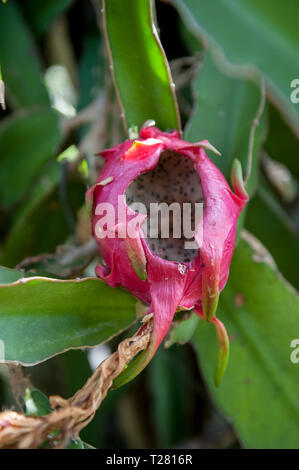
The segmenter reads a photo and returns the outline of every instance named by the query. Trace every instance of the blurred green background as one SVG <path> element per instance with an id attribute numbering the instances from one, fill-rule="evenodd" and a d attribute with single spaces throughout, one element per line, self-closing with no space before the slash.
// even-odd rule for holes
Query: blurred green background
<path id="1" fill-rule="evenodd" d="M 85 191 L 95 180 L 103 162 L 94 154 L 104 147 L 115 145 L 126 137 L 109 69 L 100 12 L 101 6 L 97 0 L 8 0 L 6 4 L 0 4 L 0 63 L 6 88 L 6 110 L 0 110 L 0 265 L 65 278 L 93 275 L 98 256 L 90 236 L 89 217 L 85 202 Z M 280 272 L 294 287 L 298 288 L 299 166 L 298 138 L 299 130 L 298 105 L 290 102 L 291 80 L 299 78 L 298 59 L 299 33 L 294 2 L 287 0 L 282 13 L 280 3 L 255 2 L 187 1 L 156 2 L 156 18 L 161 41 L 170 64 L 186 139 L 193 141 L 206 138 L 222 152 L 222 159 L 216 162 L 228 178 L 234 156 L 239 158 L 246 172 L 250 134 L 261 100 L 260 76 L 264 77 L 267 91 L 266 104 L 256 130 L 253 148 L 253 168 L 248 187 L 252 198 L 242 223 L 270 250 Z M 257 407 L 257 429 L 249 429 L 250 410 L 246 391 L 237 383 L 215 395 L 208 378 L 209 372 L 205 363 L 198 367 L 198 354 L 208 356 L 214 339 L 208 331 L 202 342 L 201 325 L 190 343 L 160 349 L 149 366 L 137 379 L 119 390 L 109 393 L 93 420 L 81 434 L 82 439 L 95 447 L 110 448 L 229 448 L 271 446 L 296 447 L 298 431 L 298 398 L 296 402 L 299 366 L 289 366 L 289 344 L 277 345 L 283 358 L 273 373 L 268 361 L 252 390 L 252 398 L 273 390 L 272 405 L 282 412 L 273 419 Z M 58 394 L 68 397 L 83 385 L 96 365 L 117 347 L 118 341 L 131 333 L 132 329 L 103 345 L 89 351 L 69 351 L 26 370 L 35 386 L 47 395 Z M 3 367 L 0 386 L 0 408 L 16 406 L 10 388 L 7 372 Z M 294 338 L 299 336 L 298 309 L 288 313 L 288 305 L 284 311 L 277 309 L 277 317 L 284 317 Z M 271 354 L 272 343 L 263 356 L 264 349 L 250 337 L 248 349 L 259 365 Z M 229 302 L 240 290 L 234 275 L 220 308 L 226 314 L 230 314 Z M 265 299 L 264 307 L 271 320 L 271 291 L 283 290 L 269 274 L 269 295 Z M 248 274 L 253 285 L 260 273 L 242 264 L 240 254 L 234 265 Z M 282 423 L 285 407 L 294 410 L 294 422 Z M 267 330 L 248 324 L 244 326 L 257 336 L 261 333 L 267 336 Z M 279 404 L 280 389 L 289 386 L 285 405 Z M 294 432 L 283 441 L 281 437 L 284 427 L 291 427 Z M 277 377 L 281 370 L 292 376 L 289 382 Z M 285 305 L 287 295 L 283 292 L 276 304 Z M 232 349 L 232 372 L 239 365 Z M 255 303 L 262 303 L 262 291 Z M 233 402 L 226 407 L 227 400 L 226 393 Z M 247 293 L 255 300 L 257 293 Z M 254 304 L 250 309 L 260 312 Z"/>

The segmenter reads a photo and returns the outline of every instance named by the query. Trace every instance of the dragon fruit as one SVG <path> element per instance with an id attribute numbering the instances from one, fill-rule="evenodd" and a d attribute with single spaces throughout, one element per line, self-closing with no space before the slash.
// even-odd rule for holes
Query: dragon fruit
<path id="1" fill-rule="evenodd" d="M 105 158 L 105 164 L 95 185 L 87 191 L 87 200 L 92 206 L 92 230 L 104 262 L 96 267 L 96 275 L 113 287 L 122 286 L 143 302 L 149 305 L 148 313 L 153 315 L 153 328 L 149 347 L 134 359 L 116 380 L 117 387 L 133 378 L 148 364 L 167 333 L 176 312 L 182 310 L 192 310 L 202 318 L 213 323 L 216 327 L 219 346 L 215 380 L 218 386 L 224 372 L 228 358 L 229 342 L 225 327 L 216 315 L 219 294 L 226 284 L 235 242 L 237 220 L 248 199 L 243 183 L 240 163 L 235 159 L 232 172 L 232 185 L 234 193 L 220 171 L 206 155 L 205 149 L 217 152 L 207 140 L 191 144 L 181 139 L 176 132 L 162 132 L 150 123 L 144 123 L 138 139 L 127 141 L 99 153 Z M 196 218 L 194 209 L 189 210 L 190 225 L 194 225 L 192 236 L 189 240 L 181 232 L 175 237 L 174 216 L 169 224 L 170 228 L 167 238 L 161 236 L 162 219 L 151 234 L 151 218 L 148 213 L 154 203 L 178 204 L 180 208 L 187 203 L 192 207 L 196 205 L 202 207 L 201 214 Z"/>

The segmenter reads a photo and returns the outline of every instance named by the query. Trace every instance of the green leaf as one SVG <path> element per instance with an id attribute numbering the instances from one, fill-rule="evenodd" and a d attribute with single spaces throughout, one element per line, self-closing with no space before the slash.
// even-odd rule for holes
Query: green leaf
<path id="1" fill-rule="evenodd" d="M 166 343 L 166 347 L 168 348 L 177 343 L 180 344 L 184 344 L 188 342 L 192 337 L 198 324 L 199 318 L 194 312 L 187 320 L 182 320 L 178 322 L 175 321 L 173 330 L 170 333 L 170 337 Z"/>
<path id="2" fill-rule="evenodd" d="M 35 364 L 67 349 L 96 345 L 106 341 L 131 325 L 135 318 L 135 299 L 126 292 L 120 289 L 112 289 L 103 282 L 95 278 L 90 278 L 64 281 L 39 277 L 32 278 L 21 278 L 13 284 L 2 284 L 2 272 L 4 276 L 3 283 L 7 282 L 7 276 L 12 275 L 6 270 L 0 270 L 0 339 L 5 343 L 5 360 L 21 362 L 26 365 Z"/>
<path id="3" fill-rule="evenodd" d="M 31 277 L 36 274 L 33 273 L 20 271 L 5 267 L 1 266 L 0 267 L 0 284 L 9 284 L 19 280 L 25 277 Z"/>
<path id="4" fill-rule="evenodd" d="M 36 34 L 40 35 L 46 32 L 47 29 L 56 17 L 62 13 L 72 4 L 73 0 L 43 0 L 42 2 L 34 0 L 22 0 L 22 7 L 24 11 L 30 25 Z"/>
<path id="5" fill-rule="evenodd" d="M 246 171 L 249 151 L 250 134 L 254 120 L 258 113 L 261 105 L 261 91 L 252 83 L 243 79 L 236 79 L 224 74 L 216 65 L 210 55 L 206 54 L 204 61 L 201 66 L 194 84 L 194 90 L 196 98 L 196 107 L 186 129 L 186 140 L 197 141 L 207 138 L 213 146 L 221 153 L 221 157 L 210 153 L 210 157 L 229 181 L 234 158 L 241 161 L 244 176 Z M 249 194 L 254 190 L 257 183 L 258 161 L 264 135 L 264 121 L 262 118 L 260 125 L 256 128 L 254 136 L 253 157 L 251 175 L 246 188 Z"/>
<path id="6" fill-rule="evenodd" d="M 12 0 L 5 5 L 0 5 L 0 60 L 2 68 L 3 79 L 6 85 L 7 95 L 10 105 L 16 108 L 25 106 L 41 104 L 45 105 L 49 104 L 49 98 L 42 80 L 41 71 L 41 63 L 37 50 L 30 32 L 20 12 L 16 1 Z"/>
<path id="7" fill-rule="evenodd" d="M 26 258 L 31 258 L 38 255 L 39 259 L 26 260 L 26 270 L 28 265 L 34 271 L 52 273 L 56 277 L 62 277 L 67 278 L 80 273 L 80 268 L 90 263 L 90 254 L 83 251 L 81 257 L 77 256 L 72 263 L 59 262 L 59 254 L 66 254 L 66 250 L 62 249 L 61 244 L 73 242 L 69 239 L 74 233 L 67 219 L 66 214 L 76 214 L 84 201 L 85 188 L 81 181 L 77 180 L 66 182 L 65 186 L 68 199 L 67 203 L 63 201 L 57 187 L 57 183 L 61 177 L 61 169 L 59 163 L 51 161 L 47 164 L 37 183 L 22 206 L 17 209 L 13 215 L 12 225 L 6 236 L 3 252 L 0 256 L 0 263 L 9 267 L 14 267 Z M 58 251 L 57 256 L 53 253 Z"/>
<path id="8" fill-rule="evenodd" d="M 104 8 L 104 18 L 109 55 L 116 86 L 122 106 L 127 128 L 135 125 L 139 127 L 147 120 L 151 119 L 155 121 L 157 126 L 163 130 L 169 128 L 180 129 L 180 121 L 167 60 L 159 40 L 153 18 L 153 8 L 152 1 L 127 0 L 126 2 L 117 0 L 105 0 L 103 4 Z"/>
<path id="9" fill-rule="evenodd" d="M 298 58 L 299 41 L 298 16 L 298 0 L 287 0 L 283 2 L 274 2 L 270 0 L 175 0 L 175 4 L 178 8 L 186 22 L 195 34 L 206 41 L 209 47 L 224 67 L 232 69 L 231 64 L 239 67 L 233 71 L 255 78 L 261 73 L 266 79 L 269 91 L 280 104 L 288 120 L 296 127 L 299 122 L 299 108 L 291 101 L 290 96 L 292 91 L 291 80 L 298 78 L 299 73 Z"/>
<path id="10" fill-rule="evenodd" d="M 256 194 L 249 204 L 246 216 L 246 228 L 259 238 L 271 253 L 275 260 L 281 273 L 297 288 L 299 288 L 298 270 L 299 260 L 299 253 L 298 249 L 299 243 L 299 236 L 295 226 L 283 208 L 270 191 L 265 186 L 260 186 Z"/>
<path id="11" fill-rule="evenodd" d="M 38 390 L 31 390 L 27 387 L 25 394 L 24 400 L 25 408 L 25 414 L 31 416 L 41 416 L 49 414 L 52 410 L 50 403 L 47 397 L 43 393 Z"/>
<path id="12" fill-rule="evenodd" d="M 190 390 L 192 381 L 190 365 L 187 352 L 184 348 L 178 347 L 174 347 L 168 350 L 161 348 L 160 347 L 149 366 L 148 372 L 149 380 L 148 387 L 151 393 L 153 408 L 151 413 L 156 432 L 158 448 L 168 448 L 188 437 L 189 421 L 192 411 L 192 399 L 185 400 L 192 395 L 192 390 Z"/>
<path id="13" fill-rule="evenodd" d="M 44 109 L 42 110 L 28 110 L 17 113 L 1 122 L 0 131 L 0 146 L 1 150 L 0 163 L 0 197 L 1 205 L 6 209 L 16 202 L 30 190 L 32 184 L 44 165 L 50 158 L 54 156 L 61 137 L 57 115 L 52 109 Z"/>
<path id="14" fill-rule="evenodd" d="M 262 245 L 246 232 L 236 249 L 234 254 L 228 283 L 220 297 L 218 315 L 227 328 L 231 343 L 230 360 L 221 386 L 216 390 L 213 383 L 214 367 L 217 353 L 216 336 L 213 326 L 201 320 L 192 341 L 198 355 L 203 373 L 214 399 L 225 415 L 229 417 L 242 441 L 248 448 L 298 448 L 299 419 L 298 390 L 298 365 L 291 362 L 290 356 L 293 350 L 290 346 L 292 340 L 299 337 L 299 306 L 297 294 L 282 278 L 277 272 L 269 255 Z"/>
<path id="15" fill-rule="evenodd" d="M 299 143 L 298 136 L 288 126 L 276 108 L 272 104 L 269 107 L 269 128 L 266 142 L 265 143 L 265 150 L 271 158 L 285 164 L 292 173 L 299 179 L 299 166 L 298 151 Z"/>
<path id="16" fill-rule="evenodd" d="M 40 220 L 46 215 L 48 219 L 52 217 L 46 209 L 46 202 L 54 190 L 59 180 L 60 170 L 58 162 L 50 162 L 46 169 L 46 173 L 36 184 L 26 201 L 14 214 L 12 226 L 9 231 L 7 236 L 3 254 L 0 258 L 3 265 L 13 267 L 21 260 L 32 253 L 31 249 L 37 245 L 37 242 L 40 238 L 40 228 L 44 226 L 44 220 L 40 224 Z M 44 234 L 43 239 L 46 239 Z"/>
<path id="17" fill-rule="evenodd" d="M 79 83 L 80 87 L 79 94 L 78 110 L 83 109 L 96 99 L 105 86 L 105 61 L 102 44 L 102 39 L 98 31 L 94 32 L 92 31 L 87 33 L 83 39 L 82 52 L 80 56 L 79 69 Z"/>

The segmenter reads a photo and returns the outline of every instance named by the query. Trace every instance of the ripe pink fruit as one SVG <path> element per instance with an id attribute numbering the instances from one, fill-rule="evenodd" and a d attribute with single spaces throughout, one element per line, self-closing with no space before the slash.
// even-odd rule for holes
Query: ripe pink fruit
<path id="1" fill-rule="evenodd" d="M 193 309 L 202 318 L 214 323 L 217 329 L 219 348 L 216 382 L 220 383 L 228 358 L 228 337 L 223 324 L 215 316 L 220 292 L 226 284 L 235 242 L 237 220 L 248 199 L 243 183 L 240 162 L 234 161 L 232 178 L 233 193 L 223 175 L 206 155 L 204 148 L 217 152 L 207 141 L 189 143 L 179 138 L 177 132 L 166 133 L 145 124 L 141 130 L 139 139 L 126 141 L 110 149 L 103 150 L 100 154 L 105 158 L 105 164 L 96 183 L 87 193 L 87 199 L 92 205 L 92 229 L 105 264 L 97 266 L 95 273 L 113 287 L 118 285 L 127 289 L 140 300 L 149 304 L 149 312 L 154 314 L 154 324 L 150 346 L 119 376 L 118 384 L 124 383 L 143 369 L 153 356 L 168 331 L 176 311 L 182 309 Z M 129 207 L 135 202 L 142 202 L 148 210 L 152 202 L 178 202 L 181 206 L 187 202 L 204 204 L 203 215 L 197 224 L 193 235 L 198 247 L 186 250 L 184 237 L 161 238 L 159 230 L 156 238 L 144 237 L 144 229 L 149 227 L 149 217 Z M 115 210 L 115 220 L 103 219 L 103 210 L 109 203 Z M 111 228 L 103 234 L 109 223 Z M 131 237 L 126 233 L 130 229 Z M 194 223 L 194 212 L 191 219 Z"/>

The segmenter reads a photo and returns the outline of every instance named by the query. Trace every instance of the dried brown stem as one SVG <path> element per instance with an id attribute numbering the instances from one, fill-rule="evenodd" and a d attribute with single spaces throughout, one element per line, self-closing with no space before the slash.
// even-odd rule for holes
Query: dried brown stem
<path id="1" fill-rule="evenodd" d="M 65 448 L 72 437 L 77 437 L 82 429 L 92 420 L 96 411 L 106 396 L 115 378 L 121 373 L 125 366 L 141 351 L 147 348 L 150 340 L 152 325 L 152 318 L 146 324 L 146 328 L 142 329 L 132 337 L 126 339 L 120 343 L 116 352 L 102 362 L 83 387 L 71 399 L 64 399 L 59 396 L 50 396 L 50 401 L 53 411 L 48 415 L 37 417 L 25 416 L 14 411 L 5 411 L 0 414 L 0 448 L 39 448 L 44 442 L 49 442 L 49 448 Z M 55 437 L 51 435 L 55 431 Z"/>
<path id="2" fill-rule="evenodd" d="M 29 378 L 29 377 L 24 375 L 22 366 L 11 363 L 12 364 L 6 364 L 9 372 L 9 378 L 11 387 L 11 391 L 13 395 L 17 405 L 20 410 L 22 410 L 24 399 L 26 389 L 32 389 L 33 387 Z"/>

